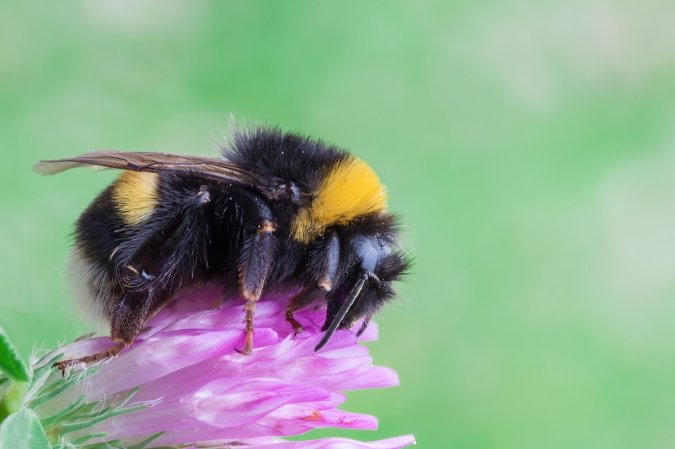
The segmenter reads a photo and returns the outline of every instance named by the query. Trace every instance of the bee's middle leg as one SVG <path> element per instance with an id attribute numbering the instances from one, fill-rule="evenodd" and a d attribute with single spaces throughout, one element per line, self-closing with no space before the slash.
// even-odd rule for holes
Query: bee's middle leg
<path id="1" fill-rule="evenodd" d="M 272 269 L 277 247 L 277 240 L 274 234 L 276 230 L 276 224 L 271 210 L 264 200 L 256 195 L 244 190 L 238 190 L 232 193 L 242 207 L 245 214 L 256 223 L 255 231 L 244 239 L 238 261 L 239 283 L 240 295 L 246 300 L 245 311 L 246 336 L 244 346 L 240 352 L 244 354 L 251 354 L 253 349 L 254 315 L 256 304 L 261 295 L 268 277 Z"/>
<path id="2" fill-rule="evenodd" d="M 258 226 L 256 233 L 245 239 L 239 261 L 239 287 L 241 296 L 246 300 L 245 309 L 246 338 L 242 353 L 247 355 L 252 353 L 253 347 L 254 315 L 256 304 L 261 295 L 268 276 L 272 268 L 277 242 L 273 233 L 276 227 L 271 220 L 263 219 Z"/>

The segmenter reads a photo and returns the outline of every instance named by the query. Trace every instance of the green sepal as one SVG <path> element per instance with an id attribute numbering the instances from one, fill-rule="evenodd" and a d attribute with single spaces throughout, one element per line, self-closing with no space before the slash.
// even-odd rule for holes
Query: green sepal
<path id="1" fill-rule="evenodd" d="M 100 368 L 100 366 L 92 366 L 75 375 L 71 375 L 60 379 L 45 387 L 40 389 L 39 393 L 29 398 L 28 403 L 32 408 L 36 408 L 43 403 L 55 397 L 65 391 L 72 386 L 95 374 Z"/>
<path id="2" fill-rule="evenodd" d="M 22 382 L 28 382 L 30 379 L 30 371 L 26 365 L 19 356 L 18 352 L 1 326 L 0 327 L 0 370 L 9 378 L 15 381 Z"/>
<path id="3" fill-rule="evenodd" d="M 157 432 L 139 443 L 135 445 L 128 448 L 126 449 L 144 449 L 148 446 L 154 441 L 161 437 L 166 432 Z"/>
<path id="4" fill-rule="evenodd" d="M 121 415 L 134 413 L 148 407 L 144 404 L 141 404 L 123 409 L 105 409 L 91 418 L 85 420 L 62 424 L 57 427 L 61 435 L 71 432 L 87 428 L 106 420 Z"/>
<path id="5" fill-rule="evenodd" d="M 44 427 L 48 427 L 53 424 L 68 417 L 72 414 L 74 414 L 80 411 L 89 404 L 85 404 L 85 396 L 83 395 L 79 398 L 73 403 L 67 406 L 62 410 L 54 414 L 47 417 L 40 419 Z"/>
<path id="6" fill-rule="evenodd" d="M 52 449 L 40 421 L 34 413 L 28 409 L 23 409 L 18 412 L 9 416 L 0 427 L 0 449 Z"/>

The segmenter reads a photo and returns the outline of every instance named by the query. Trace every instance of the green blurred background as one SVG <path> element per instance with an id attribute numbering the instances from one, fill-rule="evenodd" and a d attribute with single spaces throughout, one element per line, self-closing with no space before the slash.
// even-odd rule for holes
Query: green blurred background
<path id="1" fill-rule="evenodd" d="M 320 136 L 351 149 L 374 166 L 390 190 L 392 209 L 405 217 L 405 239 L 416 259 L 415 271 L 401 288 L 403 298 L 380 315 L 381 341 L 370 346 L 377 363 L 397 368 L 403 383 L 398 389 L 352 393 L 346 407 L 381 417 L 378 433 L 323 432 L 372 439 L 414 432 L 422 448 L 675 448 L 675 20 L 673 1 L 616 1 L 602 0 L 406 2 L 326 1 L 93 1 L 3 2 L 0 6 L 0 167 L 2 218 L 0 225 L 0 321 L 25 354 L 74 338 L 91 328 L 76 316 L 63 273 L 73 222 L 84 207 L 115 175 L 82 170 L 44 179 L 30 171 L 34 162 L 102 148 L 162 151 L 210 155 L 224 138 L 231 113 L 240 122 L 267 123 Z"/>

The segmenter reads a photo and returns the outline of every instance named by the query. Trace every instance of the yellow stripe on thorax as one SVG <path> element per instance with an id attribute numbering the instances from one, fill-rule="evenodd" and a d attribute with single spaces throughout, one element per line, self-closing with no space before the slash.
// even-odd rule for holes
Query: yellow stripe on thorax
<path id="1" fill-rule="evenodd" d="M 317 190 L 309 207 L 301 209 L 292 224 L 292 234 L 294 239 L 303 243 L 308 243 L 324 232 L 326 228 L 332 225 L 343 225 L 360 216 L 385 210 L 387 206 L 387 199 L 386 190 L 371 167 L 358 158 L 352 157 L 333 167 L 328 173 Z"/>
<path id="2" fill-rule="evenodd" d="M 134 225 L 138 224 L 150 216 L 156 207 L 158 200 L 158 187 L 159 175 L 155 173 L 126 171 L 115 181 L 113 192 L 113 199 L 125 223 L 129 225 Z"/>

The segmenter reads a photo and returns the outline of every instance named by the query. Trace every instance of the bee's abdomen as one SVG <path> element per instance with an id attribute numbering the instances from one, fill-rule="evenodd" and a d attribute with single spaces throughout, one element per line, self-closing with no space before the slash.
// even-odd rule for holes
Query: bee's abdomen
<path id="1" fill-rule="evenodd" d="M 149 217 L 154 212 L 159 200 L 159 191 L 160 177 L 157 173 L 127 171 L 122 173 L 112 186 L 111 194 L 115 209 L 127 225 L 132 226 L 138 225 Z"/>
<path id="2" fill-rule="evenodd" d="M 114 199 L 115 183 L 101 193 L 88 207 L 79 218 L 76 224 L 76 238 L 75 247 L 82 252 L 84 257 L 102 264 L 109 262 L 112 254 L 122 240 L 125 223 Z"/>
<path id="3" fill-rule="evenodd" d="M 115 267 L 112 256 L 123 238 L 124 221 L 114 200 L 114 191 L 115 183 L 101 193 L 88 207 L 82 214 L 76 223 L 75 240 L 69 264 L 69 272 L 75 295 L 78 301 L 92 318 L 102 318 L 106 320 L 111 316 L 115 301 L 122 292 L 115 280 Z"/>

